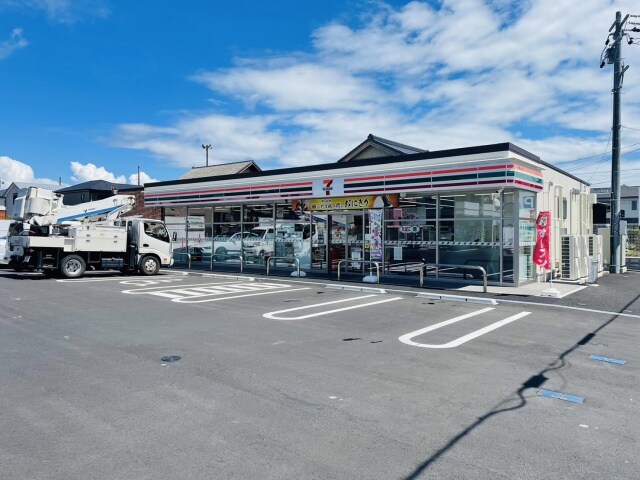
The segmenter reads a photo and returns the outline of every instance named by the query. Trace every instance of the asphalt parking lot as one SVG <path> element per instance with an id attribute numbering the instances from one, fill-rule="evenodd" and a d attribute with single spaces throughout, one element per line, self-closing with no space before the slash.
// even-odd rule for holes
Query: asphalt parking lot
<path id="1" fill-rule="evenodd" d="M 489 304 L 441 301 L 418 297 L 412 291 L 338 290 L 324 284 L 283 279 L 168 273 L 151 278 L 97 275 L 78 280 L 45 279 L 43 275 L 0 271 L 3 310 L 0 316 L 0 467 L 3 479 L 212 479 L 403 479 L 426 478 L 494 479 L 622 479 L 639 478 L 639 406 L 640 276 L 632 276 L 625 292 L 604 282 L 561 300 L 512 299 Z"/>

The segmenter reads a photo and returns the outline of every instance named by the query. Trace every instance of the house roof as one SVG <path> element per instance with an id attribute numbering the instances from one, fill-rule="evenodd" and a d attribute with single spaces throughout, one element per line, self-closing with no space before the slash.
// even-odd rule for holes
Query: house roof
<path id="1" fill-rule="evenodd" d="M 113 190 L 124 191 L 128 191 L 143 190 L 143 186 L 128 184 L 122 184 L 111 182 L 104 180 L 96 180 L 92 181 L 89 181 L 56 190 L 55 193 L 62 193 L 62 194 L 89 190 L 94 191 L 109 191 Z"/>
<path id="2" fill-rule="evenodd" d="M 620 189 L 621 191 L 621 197 L 625 198 L 629 197 L 636 198 L 640 196 L 640 186 L 632 186 L 622 185 Z M 611 194 L 611 187 L 601 187 L 597 188 L 591 188 L 592 193 L 596 193 L 599 198 L 609 198 Z"/>
<path id="3" fill-rule="evenodd" d="M 18 189 L 33 187 L 52 190 L 60 186 L 56 184 L 49 184 L 30 182 L 11 182 L 6 189 L 0 190 L 0 196 L 5 196 L 8 190 L 10 190 L 13 185 Z"/>
<path id="4" fill-rule="evenodd" d="M 373 158 L 385 157 L 402 155 L 428 152 L 426 150 L 410 146 L 369 134 L 365 140 L 336 162 L 339 163 L 362 160 Z"/>
<path id="5" fill-rule="evenodd" d="M 249 160 L 250 161 L 245 161 L 222 164 L 200 167 L 194 167 L 179 178 L 180 180 L 209 177 L 215 177 L 225 175 L 231 175 L 250 172 L 260 172 L 261 170 L 259 166 L 253 161 Z"/>

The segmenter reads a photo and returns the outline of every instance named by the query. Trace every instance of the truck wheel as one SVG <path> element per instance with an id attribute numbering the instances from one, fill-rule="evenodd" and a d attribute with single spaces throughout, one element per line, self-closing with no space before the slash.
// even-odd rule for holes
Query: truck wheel
<path id="1" fill-rule="evenodd" d="M 86 266 L 85 262 L 81 256 L 75 255 L 68 255 L 62 259 L 59 268 L 61 275 L 66 278 L 78 278 L 82 276 L 85 270 Z"/>
<path id="2" fill-rule="evenodd" d="M 143 257 L 140 263 L 140 272 L 144 275 L 149 276 L 157 274 L 160 268 L 159 260 L 155 257 L 150 255 L 146 255 L 148 256 Z"/>

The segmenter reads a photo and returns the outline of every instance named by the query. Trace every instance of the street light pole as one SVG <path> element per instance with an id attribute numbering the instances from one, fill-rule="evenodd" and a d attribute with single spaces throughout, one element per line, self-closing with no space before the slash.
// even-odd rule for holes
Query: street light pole
<path id="1" fill-rule="evenodd" d="M 206 166 L 210 165 L 209 164 L 208 159 L 208 155 L 209 151 L 212 147 L 212 145 L 210 144 L 202 144 L 202 148 L 205 149 L 206 153 Z"/>

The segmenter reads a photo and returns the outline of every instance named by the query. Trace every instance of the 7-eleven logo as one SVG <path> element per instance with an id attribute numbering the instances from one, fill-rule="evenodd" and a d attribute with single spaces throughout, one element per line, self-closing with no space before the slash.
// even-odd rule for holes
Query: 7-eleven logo
<path id="1" fill-rule="evenodd" d="M 330 196 L 333 185 L 332 187 L 334 180 L 332 179 L 328 179 L 330 180 L 323 180 L 323 190 L 325 191 L 325 195 L 328 196 Z"/>

